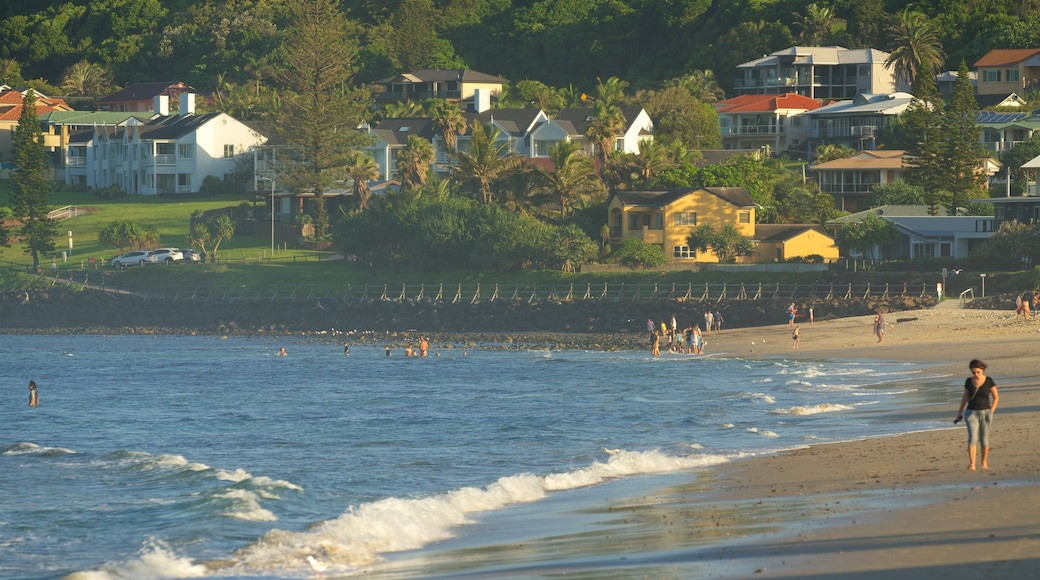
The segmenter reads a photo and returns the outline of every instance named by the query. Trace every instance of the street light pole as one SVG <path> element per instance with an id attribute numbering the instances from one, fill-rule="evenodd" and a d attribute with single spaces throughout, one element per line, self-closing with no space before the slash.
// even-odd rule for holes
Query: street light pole
<path id="1" fill-rule="evenodd" d="M 987 274 L 984 273 L 980 274 L 981 280 L 982 292 L 982 296 L 984 299 L 985 295 L 985 283 L 986 275 Z"/>
<path id="2" fill-rule="evenodd" d="M 275 244 L 275 180 L 270 177 L 271 187 L 271 253 L 273 258 Z"/>

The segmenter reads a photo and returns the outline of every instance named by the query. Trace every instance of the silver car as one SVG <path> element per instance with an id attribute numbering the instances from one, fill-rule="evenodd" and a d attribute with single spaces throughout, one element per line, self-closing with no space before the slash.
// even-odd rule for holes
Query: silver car
<path id="1" fill-rule="evenodd" d="M 160 248 L 151 251 L 155 257 L 157 262 L 168 264 L 184 261 L 184 257 L 182 251 L 176 248 Z"/>
<path id="2" fill-rule="evenodd" d="M 158 262 L 155 256 L 151 251 L 138 250 L 125 253 L 112 259 L 110 263 L 113 267 L 123 269 L 133 266 Z"/>

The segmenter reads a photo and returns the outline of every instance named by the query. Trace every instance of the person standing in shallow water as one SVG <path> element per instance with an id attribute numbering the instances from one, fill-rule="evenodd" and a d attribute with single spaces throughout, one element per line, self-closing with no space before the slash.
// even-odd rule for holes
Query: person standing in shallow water
<path id="1" fill-rule="evenodd" d="M 37 407 L 39 403 L 38 400 L 37 386 L 34 380 L 30 380 L 28 388 L 29 388 L 30 394 L 29 407 Z"/>
<path id="2" fill-rule="evenodd" d="M 987 471 L 990 446 L 989 437 L 993 414 L 999 404 L 999 395 L 995 381 L 984 373 L 988 365 L 982 361 L 975 359 L 968 363 L 972 376 L 965 380 L 964 393 L 954 422 L 965 421 L 968 432 L 968 440 L 969 470 L 976 471 L 976 444 L 981 448 L 981 468 Z"/>

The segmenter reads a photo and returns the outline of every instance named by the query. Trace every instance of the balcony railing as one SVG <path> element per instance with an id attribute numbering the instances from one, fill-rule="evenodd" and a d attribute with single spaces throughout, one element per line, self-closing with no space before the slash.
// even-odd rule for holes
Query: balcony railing
<path id="1" fill-rule="evenodd" d="M 65 164 L 67 166 L 86 166 L 87 158 L 83 156 L 76 156 L 74 157 L 66 157 Z"/>
<path id="2" fill-rule="evenodd" d="M 745 126 L 735 126 L 723 127 L 721 130 L 722 136 L 745 135 L 765 135 L 774 136 L 784 132 L 774 125 L 747 125 Z"/>

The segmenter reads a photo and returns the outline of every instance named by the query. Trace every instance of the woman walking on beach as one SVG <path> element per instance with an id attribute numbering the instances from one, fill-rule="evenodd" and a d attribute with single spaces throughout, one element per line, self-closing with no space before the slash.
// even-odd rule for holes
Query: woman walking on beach
<path id="1" fill-rule="evenodd" d="M 989 438 L 992 416 L 998 406 L 999 398 L 997 387 L 992 378 L 985 375 L 986 363 L 974 358 L 968 365 L 972 375 L 965 382 L 964 392 L 955 422 L 965 420 L 968 431 L 968 440 L 969 470 L 976 471 L 976 445 L 981 446 L 981 469 L 988 470 L 988 458 L 990 447 Z"/>

